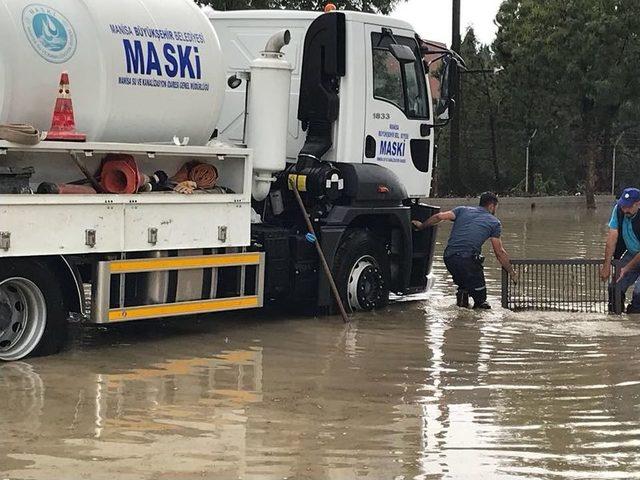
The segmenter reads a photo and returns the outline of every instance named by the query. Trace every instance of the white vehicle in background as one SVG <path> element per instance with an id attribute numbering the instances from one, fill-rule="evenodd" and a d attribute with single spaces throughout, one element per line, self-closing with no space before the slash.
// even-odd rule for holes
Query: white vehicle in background
<path id="1" fill-rule="evenodd" d="M 0 140 L 0 361 L 58 352 L 65 342 L 69 314 L 97 324 L 261 307 L 267 302 L 294 304 L 329 312 L 334 305 L 312 241 L 319 241 L 348 310 L 368 310 L 385 305 L 391 291 L 400 296 L 430 289 L 435 230 L 412 232 L 411 219 L 423 220 L 436 210 L 418 202 L 430 194 L 436 121 L 417 36 L 408 23 L 381 16 L 350 12 L 247 11 L 204 14 L 191 0 L 41 0 L 0 0 L 4 13 L 0 20 L 0 123 L 26 123 L 48 131 L 56 95 L 68 102 L 69 86 L 54 89 L 63 71 L 68 73 L 77 129 L 88 141 L 42 141 L 33 146 Z M 317 239 L 309 236 L 291 188 L 298 189 L 317 231 Z M 198 164 L 216 177 L 204 187 L 191 173 Z M 179 194 L 171 188 L 185 179 L 194 194 Z"/>

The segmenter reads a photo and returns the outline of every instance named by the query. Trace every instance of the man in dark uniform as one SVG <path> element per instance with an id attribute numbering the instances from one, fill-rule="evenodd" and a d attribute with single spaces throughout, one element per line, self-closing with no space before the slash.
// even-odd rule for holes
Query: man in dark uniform
<path id="1" fill-rule="evenodd" d="M 494 193 L 486 192 L 481 195 L 479 207 L 470 207 L 462 206 L 433 216 L 423 223 L 418 221 L 413 222 L 415 227 L 421 230 L 446 220 L 454 222 L 450 237 L 444 255 L 444 262 L 458 288 L 457 297 L 457 306 L 468 307 L 468 295 L 474 299 L 474 309 L 491 309 L 490 305 L 486 302 L 487 296 L 483 265 L 482 247 L 486 240 L 490 239 L 496 257 L 499 262 L 509 273 L 512 279 L 516 281 L 516 274 L 501 240 L 501 223 L 495 216 L 498 204 L 498 198 Z"/>
<path id="2" fill-rule="evenodd" d="M 605 250 L 605 261 L 601 270 L 600 275 L 603 280 L 607 280 L 610 275 L 610 266 L 612 258 L 620 259 L 622 264 L 618 286 L 622 293 L 622 301 L 624 305 L 625 292 L 631 285 L 635 285 L 631 302 L 626 309 L 626 313 L 640 313 L 640 264 L 640 213 L 640 190 L 633 188 L 626 188 L 614 207 L 608 224 L 609 228 Z M 613 292 L 610 290 L 610 309 L 613 309 Z"/>

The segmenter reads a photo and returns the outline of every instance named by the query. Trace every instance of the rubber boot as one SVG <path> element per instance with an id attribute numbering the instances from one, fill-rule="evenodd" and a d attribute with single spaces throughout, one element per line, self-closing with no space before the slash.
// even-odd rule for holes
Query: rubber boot
<path id="1" fill-rule="evenodd" d="M 633 295 L 631 303 L 627 306 L 626 313 L 629 314 L 640 314 L 640 297 L 635 295 Z"/>
<path id="2" fill-rule="evenodd" d="M 474 304 L 473 309 L 489 310 L 491 307 L 489 303 L 485 301 L 479 304 Z"/>
<path id="3" fill-rule="evenodd" d="M 465 308 L 469 308 L 469 294 L 467 290 L 462 289 L 458 289 L 456 296 L 457 302 L 457 306 L 460 307 Z"/>

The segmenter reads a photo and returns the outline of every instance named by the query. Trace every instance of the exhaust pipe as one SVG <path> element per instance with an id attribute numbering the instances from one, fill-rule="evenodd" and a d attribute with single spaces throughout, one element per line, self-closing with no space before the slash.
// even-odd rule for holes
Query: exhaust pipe
<path id="1" fill-rule="evenodd" d="M 290 30 L 281 30 L 270 37 L 259 57 L 251 63 L 251 81 L 248 96 L 247 144 L 254 152 L 252 195 L 256 201 L 262 201 L 267 197 L 275 180 L 273 173 L 283 171 L 286 167 L 286 158 L 290 97 L 291 74 L 292 68 L 280 50 L 292 40 Z"/>
<path id="2" fill-rule="evenodd" d="M 266 45 L 263 53 L 268 54 L 281 54 L 281 49 L 285 46 L 289 44 L 291 39 L 291 35 L 289 30 L 282 30 L 271 36 Z"/>

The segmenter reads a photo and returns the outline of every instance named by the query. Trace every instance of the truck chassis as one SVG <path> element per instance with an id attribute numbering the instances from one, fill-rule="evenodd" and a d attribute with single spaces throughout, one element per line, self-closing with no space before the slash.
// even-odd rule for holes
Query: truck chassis
<path id="1" fill-rule="evenodd" d="M 214 164 L 220 173 L 220 183 L 229 186 L 230 193 L 201 193 L 190 195 L 163 192 L 129 195 L 44 195 L 0 194 L 0 298 L 0 360 L 19 359 L 37 343 L 36 354 L 56 353 L 65 342 L 67 313 L 78 315 L 90 323 L 101 324 L 144 319 L 261 307 L 264 303 L 265 256 L 263 252 L 247 251 L 251 241 L 251 150 L 238 148 L 142 144 L 43 142 L 33 147 L 0 141 L 0 158 L 14 167 L 37 164 L 38 177 L 68 179 L 69 171 L 80 171 L 73 165 L 79 161 L 94 169 L 107 154 L 124 154 L 134 156 L 136 161 L 170 169 L 193 159 Z M 91 298 L 87 298 L 85 285 L 91 285 Z"/>

